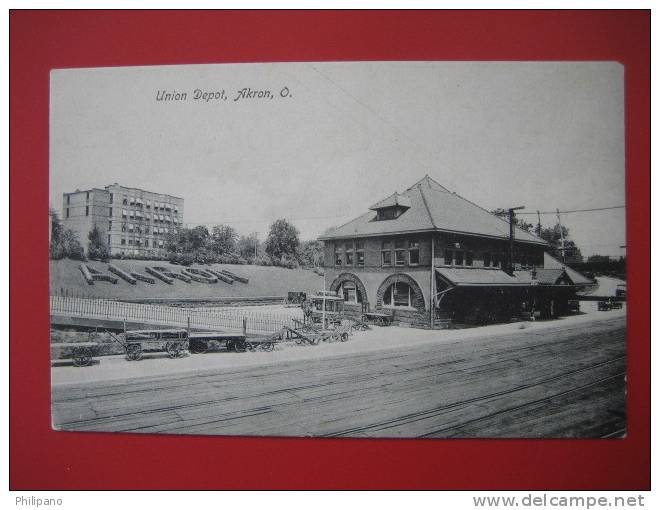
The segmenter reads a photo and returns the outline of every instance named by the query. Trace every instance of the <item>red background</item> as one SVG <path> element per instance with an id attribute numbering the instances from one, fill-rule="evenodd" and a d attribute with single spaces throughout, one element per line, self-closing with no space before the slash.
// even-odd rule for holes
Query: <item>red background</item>
<path id="1" fill-rule="evenodd" d="M 650 487 L 650 16 L 646 11 L 596 11 L 272 12 L 128 12 L 15 11 L 10 13 L 10 327 L 10 485 L 12 489 L 357 488 L 536 489 L 644 489 Z M 239 438 L 55 432 L 50 429 L 48 270 L 47 253 L 49 72 L 51 68 L 268 61 L 326 61 L 330 60 L 615 60 L 625 64 L 629 286 L 628 346 L 629 364 L 629 436 L 623 440 L 369 440 Z"/>

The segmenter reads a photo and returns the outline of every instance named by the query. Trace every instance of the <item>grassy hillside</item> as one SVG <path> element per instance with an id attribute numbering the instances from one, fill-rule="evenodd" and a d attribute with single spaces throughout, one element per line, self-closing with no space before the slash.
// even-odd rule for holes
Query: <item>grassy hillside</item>
<path id="1" fill-rule="evenodd" d="M 170 285 L 157 279 L 154 285 L 139 281 L 133 286 L 120 278 L 118 284 L 96 281 L 93 286 L 86 283 L 79 268 L 80 261 L 66 260 L 50 261 L 50 286 L 51 294 L 59 294 L 64 290 L 73 295 L 117 299 L 160 298 L 186 298 L 201 299 L 219 297 L 239 297 L 284 296 L 290 291 L 314 292 L 323 288 L 323 279 L 310 270 L 298 269 L 294 270 L 277 267 L 215 264 L 208 266 L 200 266 L 194 265 L 190 267 L 209 267 L 216 270 L 225 269 L 238 275 L 249 278 L 249 284 L 237 282 L 230 284 L 220 281 L 214 285 L 194 282 L 188 283 L 178 280 Z M 164 266 L 179 273 L 183 267 L 160 261 L 114 260 L 111 262 L 126 271 L 135 271 L 146 275 L 145 266 Z M 107 264 L 93 261 L 87 265 L 108 274 Z"/>

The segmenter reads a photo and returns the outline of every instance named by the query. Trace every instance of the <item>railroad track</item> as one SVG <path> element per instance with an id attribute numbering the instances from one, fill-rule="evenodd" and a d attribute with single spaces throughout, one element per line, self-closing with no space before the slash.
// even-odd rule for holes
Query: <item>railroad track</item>
<path id="1" fill-rule="evenodd" d="M 60 429 L 151 433 L 346 437 L 619 437 L 625 434 L 625 326 L 622 320 L 588 327 L 563 327 L 507 337 L 474 339 L 470 341 L 373 352 L 324 359 L 293 361 L 256 367 L 231 369 L 53 387 L 53 423 Z"/>
<path id="2" fill-rule="evenodd" d="M 551 382 L 564 380 L 571 376 L 591 371 L 596 369 L 625 361 L 625 356 L 619 357 L 576 370 L 567 371 L 557 375 L 529 384 L 524 384 L 511 389 L 495 392 L 427 410 L 414 413 L 391 420 L 362 427 L 344 430 L 325 435 L 327 437 L 351 436 L 371 430 L 384 430 L 391 427 L 438 415 L 450 410 L 492 400 L 497 397 L 510 396 L 520 392 L 545 385 Z M 419 437 L 432 437 L 441 433 L 457 429 L 469 424 L 473 424 L 490 419 L 495 416 L 501 415 L 537 405 L 539 403 L 547 401 L 592 387 L 607 381 L 608 382 L 617 379 L 625 379 L 625 372 L 621 372 L 570 389 L 504 409 L 473 419 L 429 432 Z"/>

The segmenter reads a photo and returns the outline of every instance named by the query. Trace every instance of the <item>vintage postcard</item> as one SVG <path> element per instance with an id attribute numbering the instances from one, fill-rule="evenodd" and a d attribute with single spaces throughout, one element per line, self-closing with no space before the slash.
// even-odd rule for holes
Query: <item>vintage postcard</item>
<path id="1" fill-rule="evenodd" d="M 446 438 L 591 438 L 626 436 L 626 238 L 625 217 L 624 66 L 613 62 L 304 62 L 298 63 L 196 65 L 52 70 L 50 84 L 50 283 L 52 423 L 55 430 L 255 436 Z"/>

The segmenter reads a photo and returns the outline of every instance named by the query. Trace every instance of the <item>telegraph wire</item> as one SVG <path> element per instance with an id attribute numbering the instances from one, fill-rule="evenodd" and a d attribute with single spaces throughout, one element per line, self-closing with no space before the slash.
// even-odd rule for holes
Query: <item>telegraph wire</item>
<path id="1" fill-rule="evenodd" d="M 226 219 L 222 221 L 202 222 L 184 222 L 183 224 L 187 226 L 194 225 L 220 225 L 232 223 L 252 223 L 266 221 L 273 221 L 273 218 L 252 218 L 248 219 Z M 351 218 L 353 215 L 342 215 L 317 216 L 301 217 L 290 217 L 285 215 L 286 219 L 290 221 L 306 221 L 317 220 Z M 618 205 L 598 208 L 562 210 L 559 211 L 560 214 L 565 214 L 611 210 L 622 209 L 626 207 L 625 205 Z M 549 214 L 556 215 L 558 211 L 553 211 L 516 212 L 516 216 L 521 215 L 534 215 L 541 214 L 545 215 Z"/>
<path id="2" fill-rule="evenodd" d="M 546 211 L 524 212 L 520 212 L 515 215 L 532 215 L 543 214 L 545 215 L 550 214 L 555 215 L 559 212 L 561 214 L 579 213 L 584 212 L 603 211 L 608 210 L 621 209 L 627 207 L 624 205 L 617 206 L 612 206 L 596 208 L 582 209 L 564 210 Z"/>

